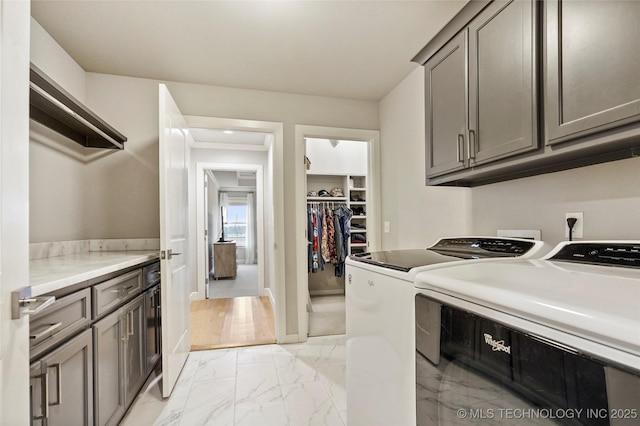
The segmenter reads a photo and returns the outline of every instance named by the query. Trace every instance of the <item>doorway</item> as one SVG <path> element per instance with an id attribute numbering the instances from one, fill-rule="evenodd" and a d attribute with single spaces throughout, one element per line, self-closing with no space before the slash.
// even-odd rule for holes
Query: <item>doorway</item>
<path id="1" fill-rule="evenodd" d="M 309 274 L 309 241 L 308 236 L 309 208 L 316 208 L 315 202 L 321 204 L 333 201 L 343 202 L 350 209 L 358 205 L 358 219 L 351 222 L 365 228 L 365 233 L 361 227 L 358 237 L 366 238 L 364 242 L 355 241 L 353 237 L 349 238 L 348 245 L 349 253 L 356 250 L 373 251 L 380 246 L 379 193 L 379 131 L 296 125 L 295 156 L 304 160 L 295 162 L 296 181 L 301 183 L 296 191 L 296 219 L 298 303 L 298 324 L 301 342 L 305 340 L 307 336 L 322 333 L 334 333 L 337 328 L 329 323 L 331 330 L 323 331 L 323 317 L 332 316 L 331 321 L 338 322 L 337 313 L 346 307 L 342 299 L 332 300 L 341 296 L 330 293 L 338 293 L 341 283 L 323 288 L 317 286 L 317 277 Z M 329 143 L 335 148 L 342 141 L 355 142 L 355 145 L 365 144 L 363 169 L 356 171 L 336 169 L 340 161 L 330 161 L 326 170 L 323 169 L 310 180 L 307 168 L 309 166 L 308 147 Z M 320 193 L 322 189 L 329 190 L 335 186 L 342 191 L 342 197 L 321 198 Z M 310 325 L 311 316 L 319 317 L 321 322 L 316 322 L 312 331 Z M 326 295 L 328 303 L 323 306 L 321 298 Z M 336 284 L 334 278 L 327 278 L 327 283 Z M 348 154 L 344 156 L 348 164 L 352 154 Z M 342 280 L 342 295 L 345 289 L 343 273 Z M 313 292 L 310 292 L 310 281 L 314 284 Z M 314 303 L 314 294 L 318 303 Z M 314 200 L 314 195 L 320 197 Z"/>
<path id="2" fill-rule="evenodd" d="M 195 226 L 197 263 L 194 267 L 198 292 L 192 299 L 191 311 L 192 321 L 192 350 L 274 343 L 282 340 L 284 304 L 279 300 L 284 292 L 276 278 L 283 268 L 281 254 L 274 250 L 266 250 L 267 246 L 273 247 L 281 237 L 276 230 L 282 190 L 277 185 L 276 157 L 273 151 L 282 131 L 257 131 L 255 122 L 249 122 L 250 129 L 240 128 L 239 123 L 246 127 L 248 122 L 241 120 L 209 119 L 202 117 L 189 117 L 188 121 L 195 140 L 191 150 L 191 163 L 194 170 Z M 198 342 L 198 328 L 209 335 L 209 342 Z M 216 247 L 223 249 L 227 258 L 216 259 Z M 215 123 L 229 126 L 213 129 Z M 236 122 L 232 127 L 228 121 Z"/>

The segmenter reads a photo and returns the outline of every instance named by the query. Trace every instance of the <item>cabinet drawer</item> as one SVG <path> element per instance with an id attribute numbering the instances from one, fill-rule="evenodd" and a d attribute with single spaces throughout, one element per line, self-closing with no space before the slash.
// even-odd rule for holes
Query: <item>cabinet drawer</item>
<path id="1" fill-rule="evenodd" d="M 93 307 L 94 317 L 96 318 L 116 307 L 138 293 L 142 291 L 142 270 L 138 269 L 101 283 L 93 286 Z"/>
<path id="2" fill-rule="evenodd" d="M 53 304 L 40 313 L 31 316 L 29 324 L 30 332 L 30 357 L 33 358 L 41 354 L 48 349 L 87 326 L 88 326 L 91 320 L 91 296 L 90 289 L 87 288 L 56 300 Z"/>

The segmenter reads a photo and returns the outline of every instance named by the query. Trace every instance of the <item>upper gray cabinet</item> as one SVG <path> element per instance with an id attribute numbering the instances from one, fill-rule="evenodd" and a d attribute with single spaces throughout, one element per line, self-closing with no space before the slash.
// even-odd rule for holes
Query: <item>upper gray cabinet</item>
<path id="1" fill-rule="evenodd" d="M 536 1 L 495 1 L 482 10 L 469 24 L 425 63 L 426 152 L 427 178 L 469 168 L 538 148 L 536 92 L 537 88 L 537 22 Z"/>
<path id="2" fill-rule="evenodd" d="M 536 94 L 537 90 L 536 43 L 537 36 L 536 1 L 500 1 L 492 3 L 475 18 L 469 26 L 469 104 L 468 155 L 471 165 L 477 165 L 507 156 L 537 148 L 538 144 Z"/>
<path id="3" fill-rule="evenodd" d="M 466 77 L 467 49 L 466 30 L 455 37 L 425 64 L 426 112 L 426 154 L 427 176 L 433 176 L 462 169 L 466 166 L 464 156 L 464 146 L 467 130 L 467 100 Z"/>
<path id="4" fill-rule="evenodd" d="M 472 0 L 412 59 L 425 66 L 426 181 L 428 185 L 474 186 L 640 156 L 640 50 L 636 47 L 640 36 L 640 2 L 619 0 L 597 1 L 528 0 L 500 1 Z"/>
<path id="5" fill-rule="evenodd" d="M 640 120 L 640 50 L 637 45 L 640 38 L 640 1 L 566 1 L 550 0 L 545 3 L 546 41 L 546 70 L 545 101 L 547 141 L 550 145 L 613 128 Z"/>

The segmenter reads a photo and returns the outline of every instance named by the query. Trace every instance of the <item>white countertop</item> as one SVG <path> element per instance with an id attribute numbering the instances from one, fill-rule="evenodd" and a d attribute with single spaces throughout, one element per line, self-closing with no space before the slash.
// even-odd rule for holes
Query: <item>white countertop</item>
<path id="1" fill-rule="evenodd" d="M 30 285 L 32 289 L 32 296 L 37 296 L 56 291 L 75 284 L 129 267 L 138 265 L 150 260 L 156 259 L 160 256 L 157 250 L 143 250 L 139 251 L 101 251 L 89 252 L 31 260 L 29 264 L 30 274 Z"/>

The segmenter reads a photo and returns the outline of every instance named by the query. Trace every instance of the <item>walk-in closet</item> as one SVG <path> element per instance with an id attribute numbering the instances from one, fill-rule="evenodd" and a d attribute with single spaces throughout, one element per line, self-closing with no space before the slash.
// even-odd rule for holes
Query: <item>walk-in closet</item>
<path id="1" fill-rule="evenodd" d="M 346 333 L 345 318 L 345 260 L 350 254 L 367 251 L 368 246 L 367 233 L 367 190 L 368 186 L 367 171 L 368 147 L 367 142 L 329 139 L 306 138 L 307 231 L 308 251 L 308 283 L 309 297 L 307 308 L 309 315 L 309 336 L 316 336 L 342 334 Z"/>

